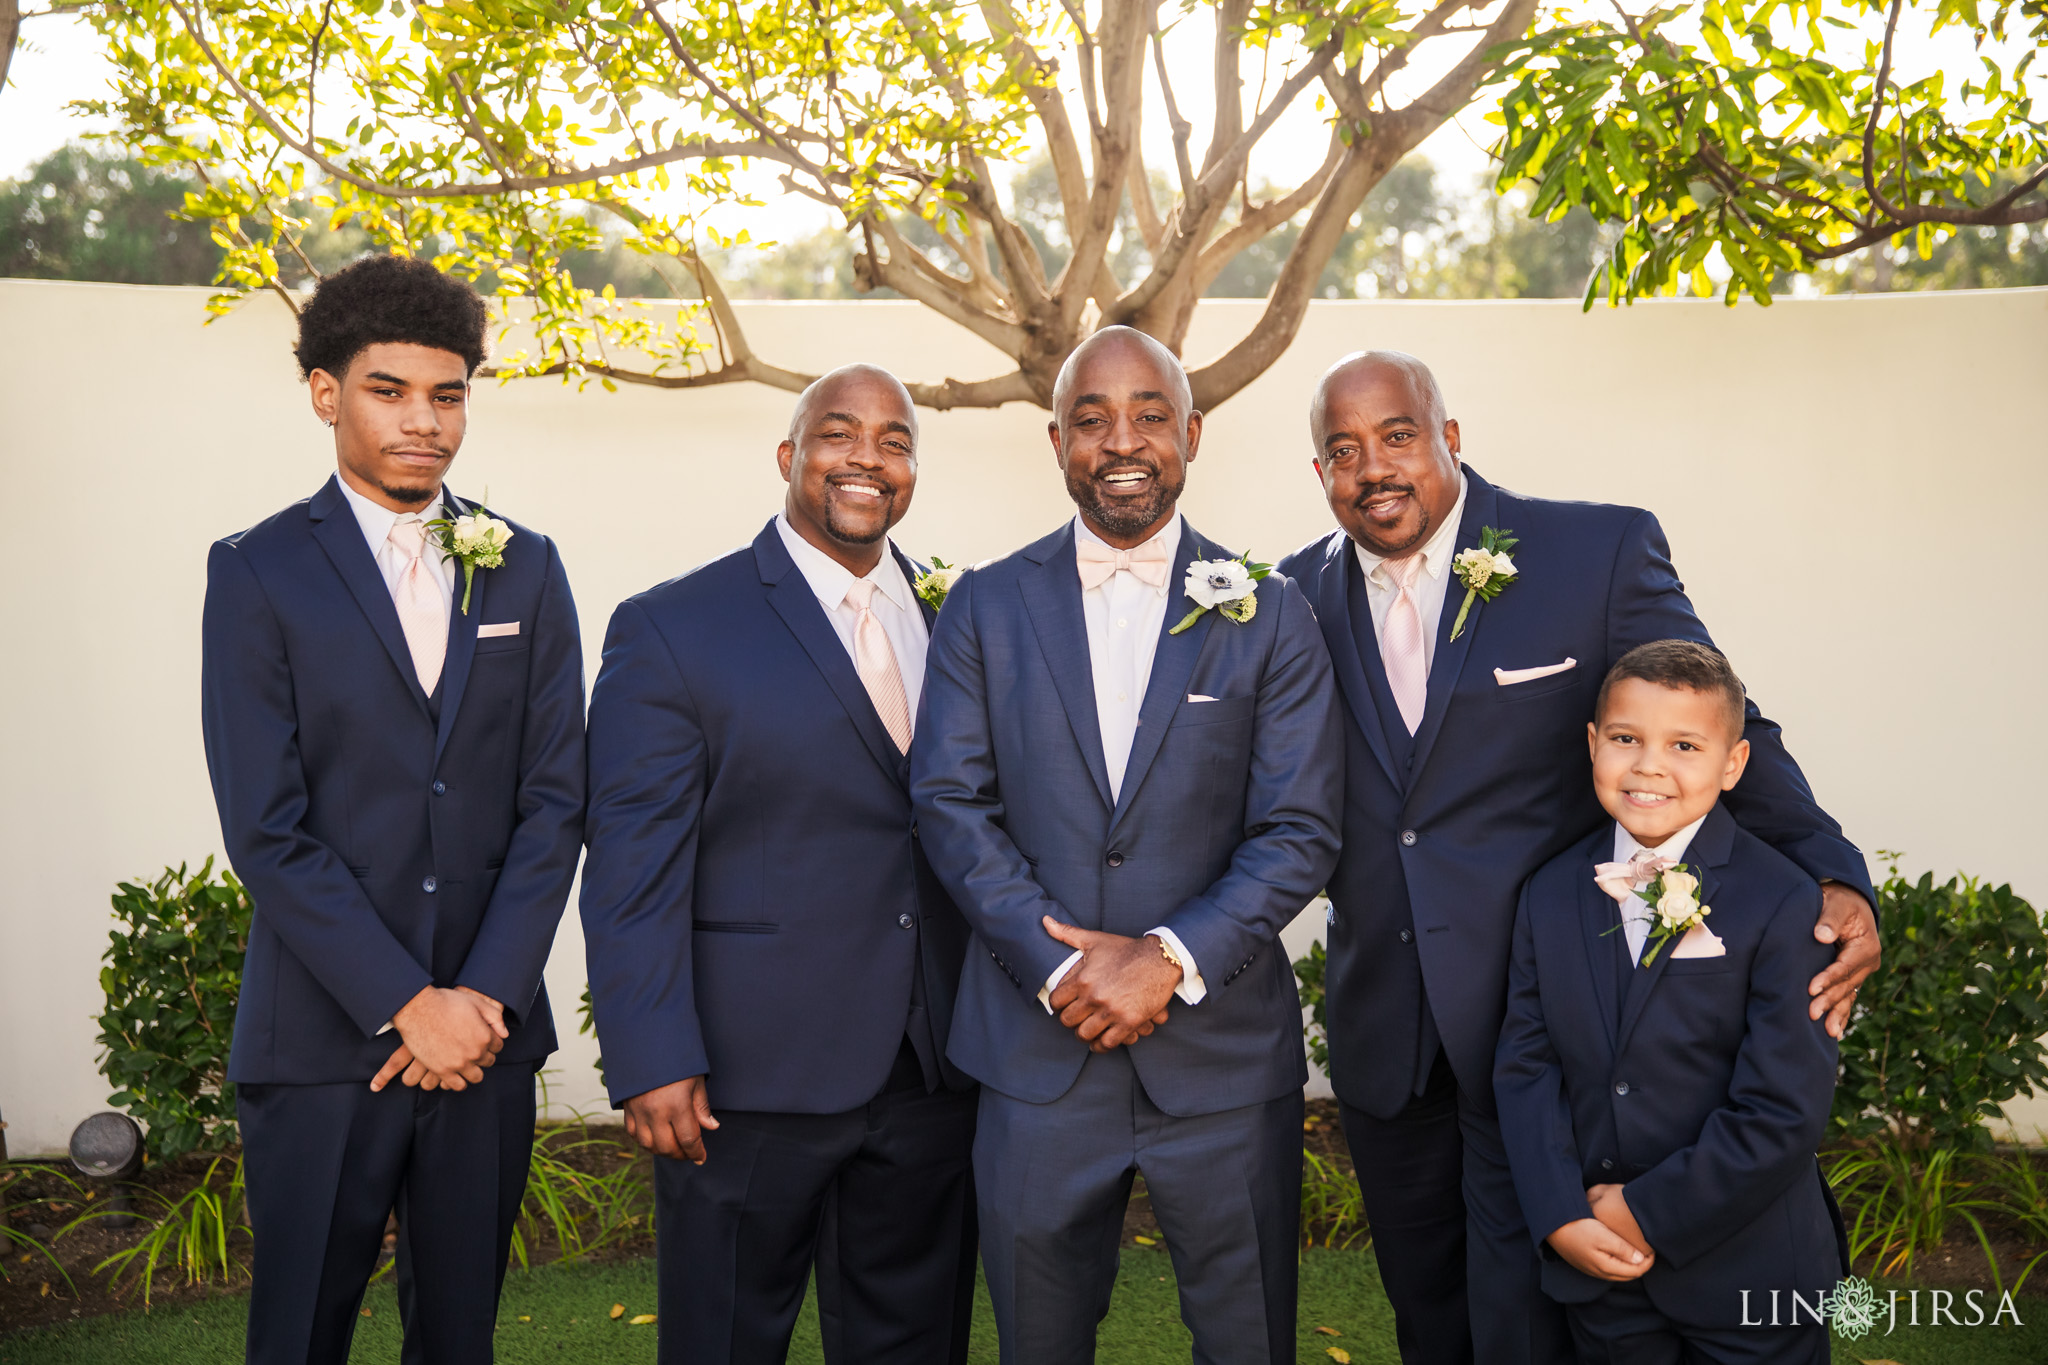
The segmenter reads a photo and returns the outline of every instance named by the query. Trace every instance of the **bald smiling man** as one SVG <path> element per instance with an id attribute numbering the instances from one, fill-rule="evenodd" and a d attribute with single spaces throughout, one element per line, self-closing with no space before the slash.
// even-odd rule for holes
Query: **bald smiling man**
<path id="1" fill-rule="evenodd" d="M 1495 1117 L 1492 1068 L 1506 1002 L 1508 955 L 1518 893 L 1530 873 L 1605 820 L 1593 792 L 1585 733 L 1602 678 L 1620 656 L 1638 644 L 1672 638 L 1711 643 L 1678 580 L 1656 517 L 1638 508 L 1534 499 L 1497 488 L 1460 460 L 1461 435 L 1428 368 L 1410 355 L 1379 351 L 1344 357 L 1321 379 L 1310 410 L 1313 458 L 1338 529 L 1280 563 L 1316 609 L 1344 700 L 1347 787 L 1342 855 L 1330 882 L 1328 1027 L 1333 1075 L 1406 1365 L 1512 1365 L 1572 1358 L 1562 1312 L 1537 1289 L 1538 1252 L 1519 1211 Z M 1865 859 L 1818 805 L 1774 724 L 1748 705 L 1749 770 L 1724 804 L 1740 823 L 1825 885 L 1818 939 L 1841 945 L 1836 963 L 1812 984 L 1812 1014 L 1838 1036 L 1856 988 L 1879 955 Z M 1515 534 L 1515 578 L 1457 625 L 1464 592 L 1451 567 L 1456 553 L 1479 546 L 1485 528 Z M 1585 1154 L 1607 1179 L 1626 1180 L 1625 1152 Z M 1617 1105 L 1654 1103 L 1640 1083 L 1617 1085 Z"/>

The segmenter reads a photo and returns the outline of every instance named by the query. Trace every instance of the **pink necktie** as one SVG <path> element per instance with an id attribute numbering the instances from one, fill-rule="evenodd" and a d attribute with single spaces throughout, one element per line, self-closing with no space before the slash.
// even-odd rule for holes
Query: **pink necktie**
<path id="1" fill-rule="evenodd" d="M 1084 592 L 1099 587 L 1119 571 L 1127 571 L 1154 588 L 1165 587 L 1170 567 L 1170 557 L 1165 541 L 1157 536 L 1128 551 L 1115 549 L 1095 539 L 1076 536 L 1076 550 L 1080 582 Z"/>
<path id="2" fill-rule="evenodd" d="M 1416 732 L 1426 706 L 1428 671 L 1420 614 L 1412 590 L 1423 567 L 1423 555 L 1415 554 L 1403 559 L 1383 561 L 1380 567 L 1396 586 L 1396 594 L 1387 612 L 1382 631 L 1381 652 L 1389 686 L 1409 734 Z"/>
<path id="3" fill-rule="evenodd" d="M 1673 860 L 1640 849 L 1627 863 L 1609 862 L 1597 864 L 1595 868 L 1596 883 L 1617 902 L 1627 907 L 1637 891 L 1647 886 L 1653 878 L 1678 864 Z"/>
<path id="4" fill-rule="evenodd" d="M 439 681 L 445 658 L 448 621 L 435 584 L 422 560 L 425 543 L 424 525 L 416 515 L 401 517 L 393 524 L 387 538 L 406 561 L 393 592 L 394 602 L 421 687 L 430 695 Z"/>
<path id="5" fill-rule="evenodd" d="M 912 722 L 899 666 L 885 631 L 872 609 L 872 599 L 878 585 L 866 578 L 853 580 L 844 600 L 859 613 L 854 635 L 854 654 L 857 672 L 890 736 L 900 751 L 907 753 L 912 740 Z"/>

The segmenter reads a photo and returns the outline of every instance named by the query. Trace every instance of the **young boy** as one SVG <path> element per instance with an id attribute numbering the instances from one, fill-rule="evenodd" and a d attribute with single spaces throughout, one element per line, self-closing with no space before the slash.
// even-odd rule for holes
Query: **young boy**
<path id="1" fill-rule="evenodd" d="M 1812 935 L 1822 893 L 1811 877 L 1734 822 L 1718 801 L 1743 775 L 1743 686 L 1721 654 L 1706 645 L 1670 639 L 1629 650 L 1605 678 L 1589 733 L 1596 795 L 1615 821 L 1541 867 L 1524 888 L 1513 940 L 1508 1010 L 1496 1057 L 1496 1093 L 1515 1186 L 1542 1258 L 1543 1290 L 1566 1307 L 1581 1361 L 1625 1365 L 1708 1362 L 1826 1365 L 1829 1337 L 1814 1308 L 1845 1271 L 1840 1219 L 1813 1155 L 1830 1113 L 1837 1048 L 1809 1014 L 1806 985 L 1832 956 Z"/>

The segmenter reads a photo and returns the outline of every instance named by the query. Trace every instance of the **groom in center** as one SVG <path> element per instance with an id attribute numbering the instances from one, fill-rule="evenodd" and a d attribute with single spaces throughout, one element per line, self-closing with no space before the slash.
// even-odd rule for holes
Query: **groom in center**
<path id="1" fill-rule="evenodd" d="M 973 930 L 948 1048 L 950 1059 L 983 1084 L 974 1158 L 983 1258 L 1004 1361 L 1042 1365 L 1089 1362 L 1115 1279 L 1123 1215 L 1134 1177 L 1141 1172 L 1172 1257 L 1195 1362 L 1236 1365 L 1293 1360 L 1304 1062 L 1298 996 L 1279 932 L 1322 887 L 1337 858 L 1343 746 L 1328 649 L 1299 591 L 1277 574 L 1201 613 L 1184 589 L 1193 563 L 1234 558 L 1185 522 L 1175 508 L 1203 428 L 1180 363 L 1153 338 L 1120 326 L 1095 333 L 1068 358 L 1054 389 L 1051 444 L 1079 517 L 1023 550 L 967 574 L 954 586 L 931 639 L 911 788 L 926 855 Z M 1234 585 L 1248 576 L 1218 563 L 1201 574 Z"/>

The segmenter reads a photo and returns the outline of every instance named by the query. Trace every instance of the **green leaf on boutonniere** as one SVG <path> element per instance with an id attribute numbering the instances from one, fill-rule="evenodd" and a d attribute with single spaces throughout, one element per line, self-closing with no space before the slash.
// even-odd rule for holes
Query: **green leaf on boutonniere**
<path id="1" fill-rule="evenodd" d="M 938 557 L 932 557 L 929 570 L 918 577 L 914 586 L 915 595 L 935 611 L 941 609 L 952 587 L 966 570 L 962 567 L 949 565 Z"/>
<path id="2" fill-rule="evenodd" d="M 1482 527 L 1481 546 L 1458 552 L 1452 560 L 1453 573 L 1467 589 L 1449 638 L 1455 642 L 1463 629 L 1474 600 L 1490 601 L 1518 576 L 1518 570 L 1508 552 L 1519 543 L 1511 531 Z"/>
<path id="3" fill-rule="evenodd" d="M 1192 561 L 1188 567 L 1184 587 L 1186 594 L 1196 605 L 1167 634 L 1174 635 L 1185 632 L 1210 610 L 1216 610 L 1227 619 L 1239 623 L 1248 622 L 1257 613 L 1256 584 L 1271 573 L 1273 565 L 1254 562 L 1243 556 L 1233 559 Z"/>
<path id="4" fill-rule="evenodd" d="M 507 523 L 490 515 L 487 504 L 488 490 L 484 500 L 476 504 L 472 512 L 453 518 L 443 517 L 424 524 L 424 529 L 445 554 L 463 564 L 464 588 L 461 607 L 464 616 L 468 614 L 475 569 L 502 567 L 504 548 L 514 534 Z"/>

